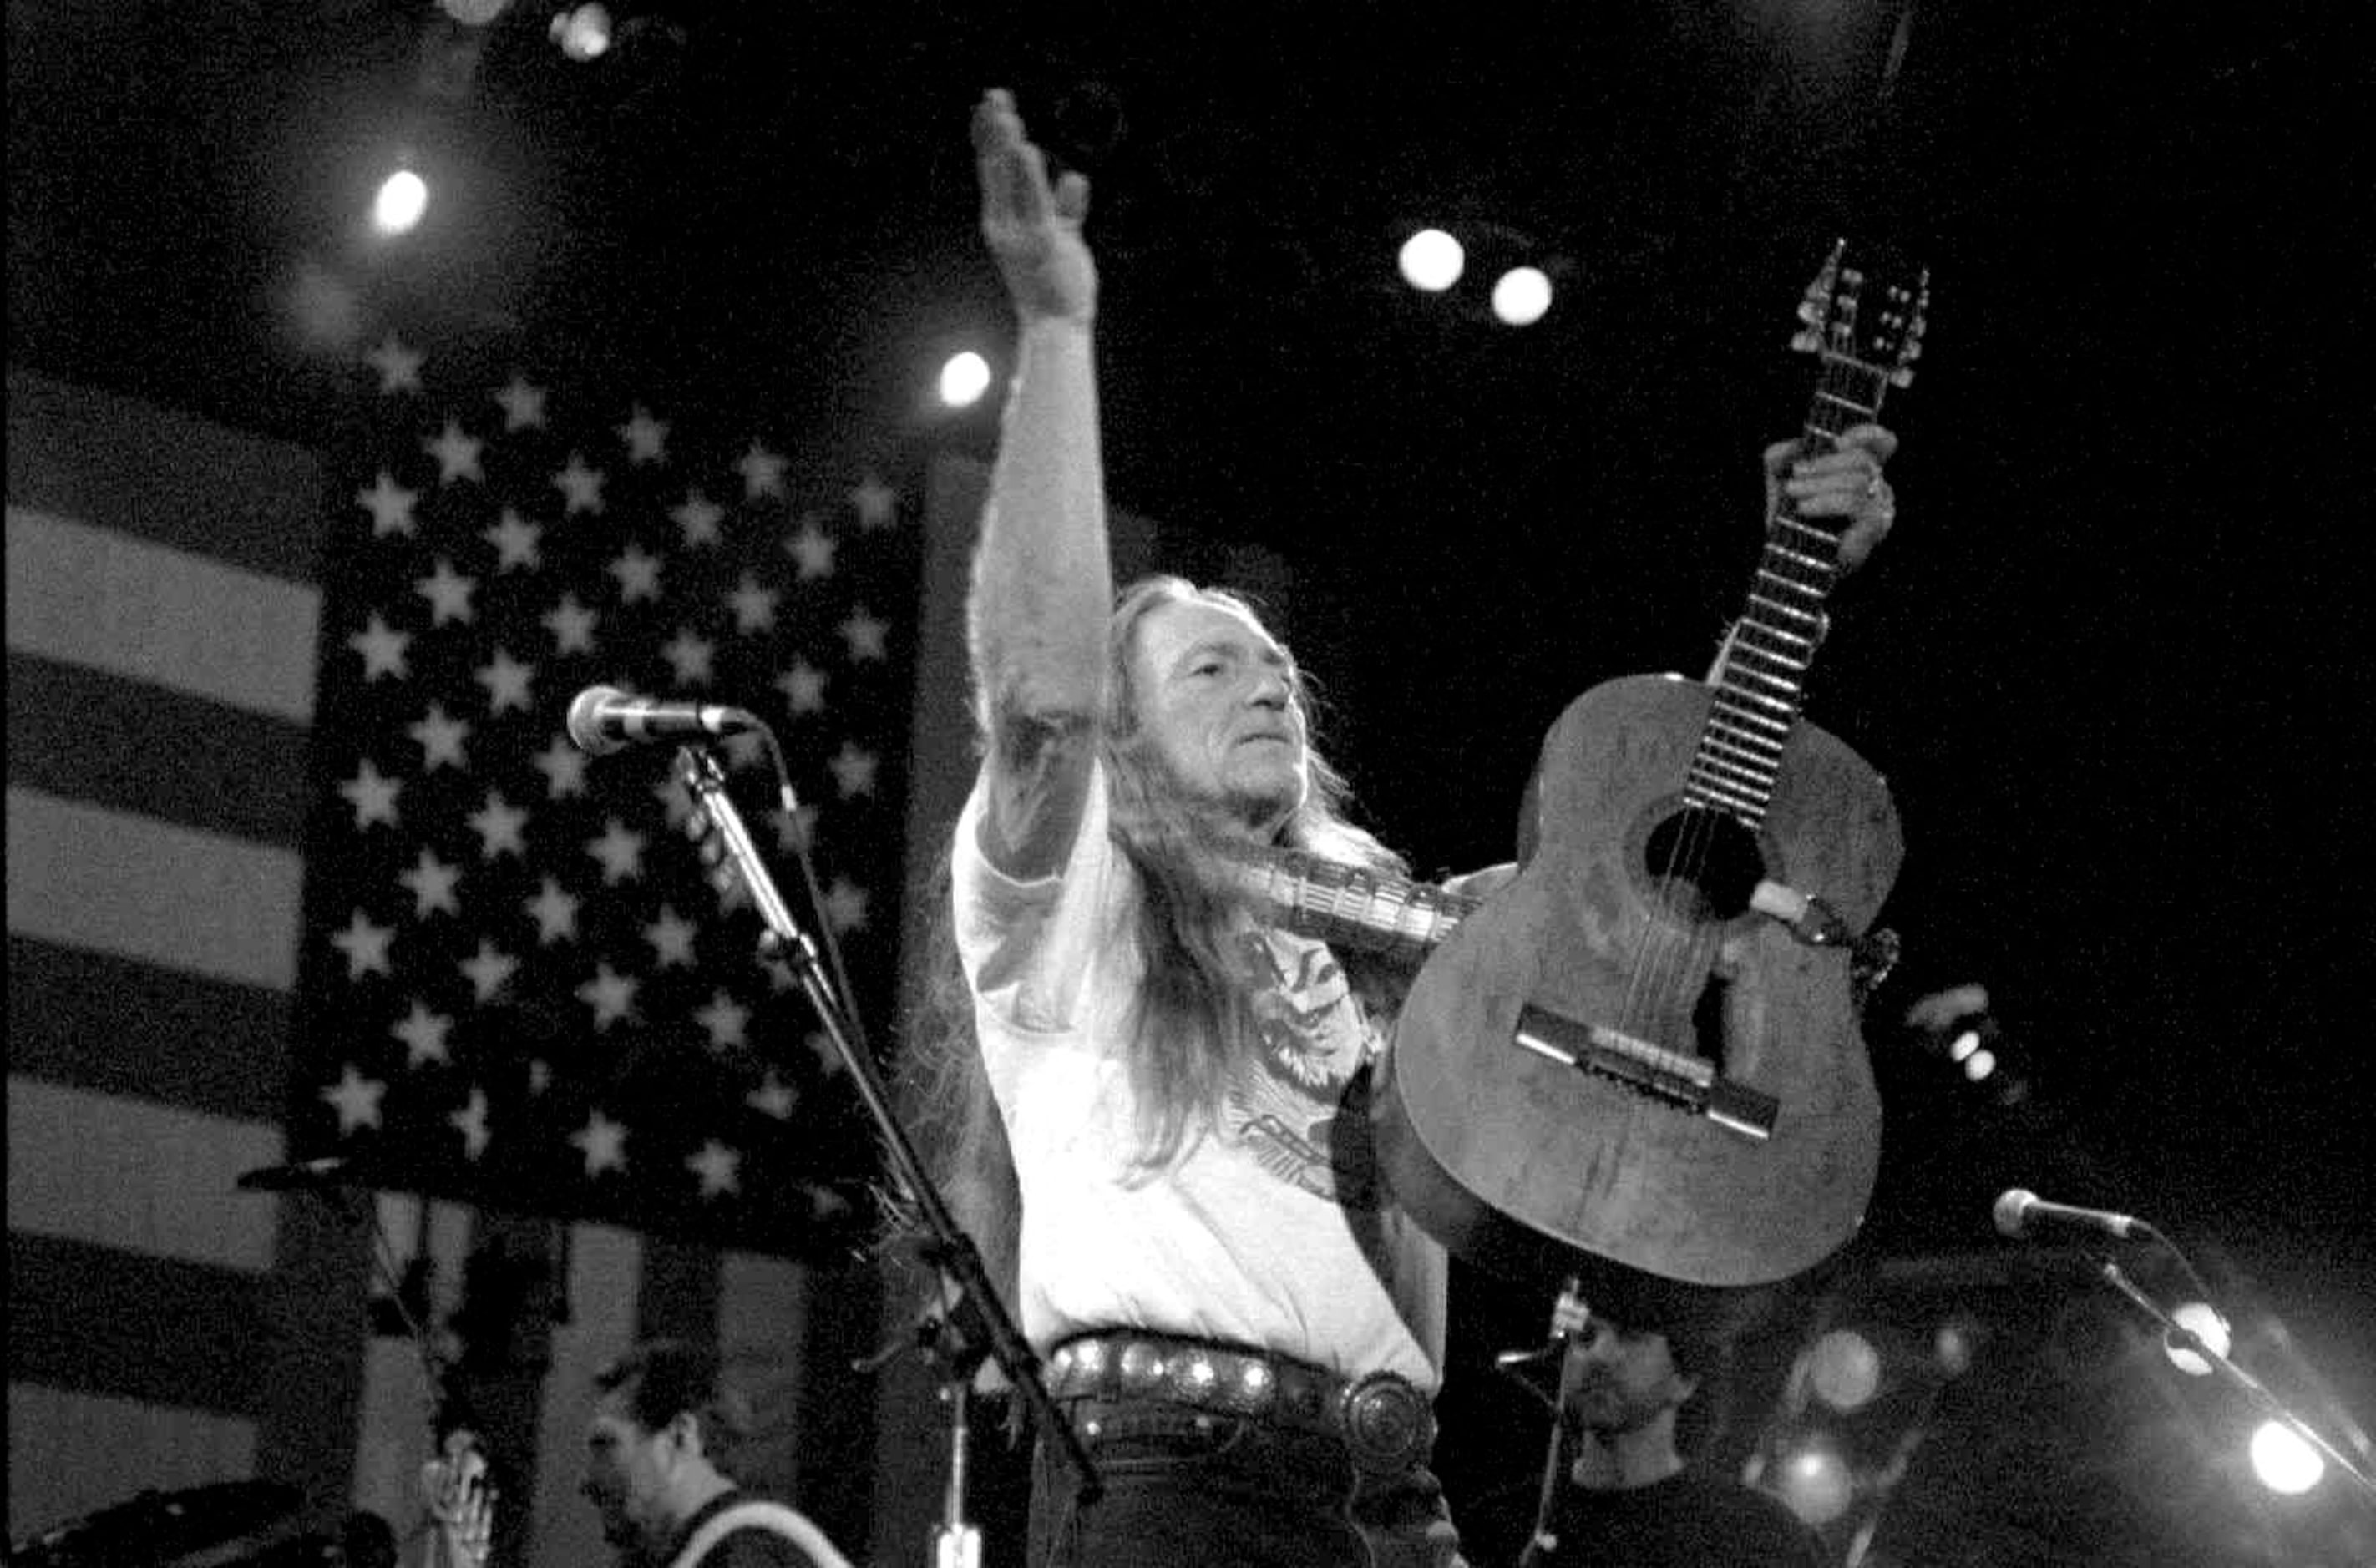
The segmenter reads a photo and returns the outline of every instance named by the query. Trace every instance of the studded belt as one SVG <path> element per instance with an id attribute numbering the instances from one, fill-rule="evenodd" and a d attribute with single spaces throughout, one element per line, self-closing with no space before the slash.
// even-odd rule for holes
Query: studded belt
<path id="1" fill-rule="evenodd" d="M 1436 1430 L 1430 1397 L 1406 1378 L 1384 1370 L 1348 1380 L 1304 1361 L 1244 1346 L 1131 1330 L 1081 1334 L 1056 1346 L 1045 1363 L 1048 1391 L 1053 1399 L 1158 1400 L 1216 1415 L 1247 1419 L 1334 1436 L 1342 1442 L 1358 1467 L 1372 1475 L 1392 1475 L 1425 1460 Z"/>

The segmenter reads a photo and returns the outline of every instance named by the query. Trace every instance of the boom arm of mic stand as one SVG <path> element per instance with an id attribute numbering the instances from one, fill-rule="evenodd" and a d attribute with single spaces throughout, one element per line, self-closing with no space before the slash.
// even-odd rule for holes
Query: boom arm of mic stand
<path id="1" fill-rule="evenodd" d="M 690 745 L 680 749 L 679 764 L 686 783 L 697 797 L 762 917 L 769 947 L 789 961 L 878 1129 L 899 1181 L 932 1232 L 934 1260 L 972 1307 L 991 1356 L 1067 1457 L 1084 1503 L 1102 1492 L 1094 1466 L 1069 1421 L 1057 1410 L 1041 1377 L 1040 1363 L 998 1297 L 975 1243 L 960 1228 L 922 1165 L 872 1060 L 856 1047 L 841 1006 L 824 979 L 815 945 L 791 917 L 738 810 L 726 791 L 723 772 L 707 749 Z"/>
<path id="2" fill-rule="evenodd" d="M 2342 1472 L 2360 1492 L 2364 1501 L 2376 1503 L 2376 1482 L 2306 1420 L 2294 1414 L 2275 1394 L 2187 1326 L 2176 1321 L 2127 1277 L 2115 1262 L 2106 1259 L 2099 1261 L 2099 1276 L 2154 1321 L 2174 1344 L 2201 1357 L 2274 1419 L 2308 1442 Z"/>

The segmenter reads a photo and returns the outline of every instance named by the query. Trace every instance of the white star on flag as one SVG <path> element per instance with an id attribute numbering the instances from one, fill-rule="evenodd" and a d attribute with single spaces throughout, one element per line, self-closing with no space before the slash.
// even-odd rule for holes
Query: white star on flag
<path id="1" fill-rule="evenodd" d="M 736 466 L 743 477 L 747 500 L 783 496 L 785 493 L 784 477 L 789 461 L 754 440 Z"/>
<path id="2" fill-rule="evenodd" d="M 398 484 L 390 473 L 383 469 L 370 486 L 356 493 L 355 503 L 372 513 L 374 538 L 415 534 L 417 526 L 412 510 L 418 499 L 418 493 Z"/>
<path id="3" fill-rule="evenodd" d="M 640 403 L 634 407 L 630 419 L 615 432 L 626 445 L 630 463 L 635 465 L 665 462 L 665 446 L 670 426 L 651 415 Z"/>
<path id="4" fill-rule="evenodd" d="M 470 730 L 469 722 L 447 715 L 441 704 L 432 703 L 421 720 L 408 727 L 408 732 L 422 748 L 424 772 L 448 766 L 467 771 L 468 763 L 463 747 Z"/>
<path id="5" fill-rule="evenodd" d="M 441 557 L 436 560 L 432 574 L 416 581 L 416 591 L 431 604 L 433 628 L 453 622 L 468 624 L 474 617 L 471 597 L 477 588 L 476 579 L 456 572 L 447 559 Z"/>
<path id="6" fill-rule="evenodd" d="M 320 1098 L 337 1111 L 340 1135 L 350 1135 L 364 1127 L 380 1125 L 381 1101 L 388 1087 L 384 1082 L 364 1078 L 352 1064 L 347 1064 L 337 1085 L 323 1089 Z"/>
<path id="7" fill-rule="evenodd" d="M 438 458 L 440 484 L 450 484 L 465 480 L 484 482 L 481 457 L 484 442 L 467 434 L 457 420 L 449 417 L 439 436 L 422 442 L 423 449 Z"/>
<path id="8" fill-rule="evenodd" d="M 417 1068 L 431 1062 L 448 1063 L 451 1059 L 447 1039 L 454 1023 L 452 1018 L 431 1011 L 423 1003 L 416 999 L 405 1019 L 392 1028 L 391 1034 L 407 1047 L 407 1065 Z"/>
<path id="9" fill-rule="evenodd" d="M 411 640 L 411 635 L 391 628 L 378 612 L 374 612 L 364 631 L 350 636 L 347 644 L 363 658 L 365 682 L 383 678 L 404 679 L 410 675 L 406 654 Z"/>
<path id="10" fill-rule="evenodd" d="M 724 517 L 723 509 L 709 501 L 698 488 L 689 491 L 683 502 L 670 512 L 671 518 L 678 524 L 685 549 L 694 549 L 716 546 L 719 540 L 719 526 Z"/>
<path id="11" fill-rule="evenodd" d="M 393 395 L 399 392 L 418 393 L 422 390 L 421 374 L 425 355 L 408 348 L 391 335 L 363 356 L 380 376 L 379 392 L 383 395 Z"/>
<path id="12" fill-rule="evenodd" d="M 869 471 L 849 493 L 849 499 L 862 529 L 870 532 L 889 527 L 896 519 L 897 493 Z"/>
<path id="13" fill-rule="evenodd" d="M 573 517 L 581 512 L 599 515 L 604 511 L 603 488 L 606 475 L 587 465 L 580 454 L 573 451 L 563 468 L 552 475 L 552 484 L 564 496 L 564 517 Z"/>
<path id="14" fill-rule="evenodd" d="M 546 423 L 546 391 L 516 374 L 508 384 L 495 395 L 495 399 L 505 410 L 506 433 L 516 433 L 524 429 L 541 427 Z"/>
<path id="15" fill-rule="evenodd" d="M 491 1141 L 492 1134 L 488 1119 L 490 1107 L 488 1099 L 483 1090 L 473 1085 L 464 1108 L 449 1114 L 447 1123 L 462 1134 L 465 1157 L 474 1162 L 482 1158 Z"/>
<path id="16" fill-rule="evenodd" d="M 841 623 L 840 629 L 848 644 L 851 659 L 858 662 L 884 659 L 886 656 L 887 624 L 873 616 L 861 605 L 855 608 L 849 616 Z"/>
<path id="17" fill-rule="evenodd" d="M 541 528 L 522 518 L 513 508 L 506 506 L 502 511 L 496 523 L 482 530 L 481 537 L 498 550 L 497 569 L 499 573 L 517 570 L 535 571 L 542 563 L 539 546 L 542 531 Z"/>
<path id="18" fill-rule="evenodd" d="M 415 867 L 399 874 L 398 880 L 414 894 L 414 919 L 424 920 L 435 913 L 458 915 L 461 909 L 455 891 L 461 873 L 459 868 L 440 861 L 432 849 L 423 845 Z"/>
<path id="19" fill-rule="evenodd" d="M 371 921 L 362 910 L 355 909 L 347 929 L 329 937 L 331 944 L 340 949 L 347 956 L 349 980 L 358 980 L 367 973 L 392 974 L 387 950 L 395 935 L 394 928 L 378 926 Z"/>
<path id="20" fill-rule="evenodd" d="M 699 1175 L 701 1195 L 707 1199 L 739 1190 L 739 1170 L 742 1156 L 713 1139 L 706 1143 L 698 1153 L 687 1158 L 685 1167 Z"/>
<path id="21" fill-rule="evenodd" d="M 607 1170 L 624 1170 L 628 1167 L 624 1147 L 627 1129 L 622 1124 L 612 1121 L 600 1111 L 591 1111 L 586 1125 L 571 1136 L 570 1141 L 584 1151 L 586 1175 L 590 1179 Z"/>
<path id="22" fill-rule="evenodd" d="M 354 826 L 358 831 L 377 822 L 393 827 L 398 825 L 397 801 L 402 788 L 401 780 L 385 778 L 369 758 L 361 761 L 356 776 L 339 785 L 340 791 L 354 806 Z"/>

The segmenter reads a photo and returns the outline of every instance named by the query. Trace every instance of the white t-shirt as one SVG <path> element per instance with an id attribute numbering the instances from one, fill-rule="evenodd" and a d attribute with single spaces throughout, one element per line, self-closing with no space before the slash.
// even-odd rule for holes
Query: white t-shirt
<path id="1" fill-rule="evenodd" d="M 1443 1355 L 1445 1262 L 1442 1249 L 1382 1196 L 1365 1111 L 1339 1105 L 1349 1084 L 1383 1047 L 1326 945 L 1285 932 L 1248 929 L 1277 982 L 1257 1000 L 1262 1060 L 1241 1064 L 1215 1126 L 1199 1136 L 1194 1123 L 1178 1159 L 1153 1174 L 1133 1166 L 1141 1143 L 1124 1058 L 1133 1036 L 1132 1004 L 1144 967 L 1133 929 L 1140 877 L 1110 837 L 1106 778 L 1096 768 L 1076 841 L 1062 874 L 1020 884 L 990 866 L 978 848 L 987 790 L 979 779 L 957 826 L 953 882 L 958 947 L 975 997 L 977 1027 L 989 1078 L 1004 1120 L 1024 1200 L 1020 1258 L 1021 1329 L 1040 1350 L 1085 1328 L 1120 1325 L 1257 1345 L 1354 1376 L 1388 1369 L 1433 1392 Z"/>

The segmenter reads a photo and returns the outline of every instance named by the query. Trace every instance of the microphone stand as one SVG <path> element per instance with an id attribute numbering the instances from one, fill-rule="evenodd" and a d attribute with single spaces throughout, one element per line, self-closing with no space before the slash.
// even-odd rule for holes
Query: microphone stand
<path id="1" fill-rule="evenodd" d="M 2098 1275 L 2159 1326 L 2168 1342 L 2199 1356 L 2269 1415 L 2309 1443 L 2348 1479 L 2366 1501 L 2376 1503 L 2376 1481 L 2306 1421 L 2293 1413 L 2274 1393 L 2226 1356 L 2207 1344 L 2198 1334 L 2168 1314 L 2109 1257 L 2098 1260 Z"/>
<path id="2" fill-rule="evenodd" d="M 970 1412 L 969 1386 L 984 1358 L 992 1359 L 1066 1456 L 1082 1503 L 1095 1501 L 1103 1489 L 1087 1451 L 1045 1389 L 1039 1360 L 1004 1308 L 989 1278 L 978 1247 L 957 1223 L 926 1171 L 870 1055 L 855 1047 L 849 1020 L 827 982 L 814 942 L 793 920 L 725 786 L 724 771 L 706 746 L 684 745 L 678 754 L 679 770 L 749 892 L 766 929 L 759 944 L 764 956 L 783 957 L 791 968 L 873 1119 L 898 1179 L 932 1234 L 925 1254 L 956 1293 L 956 1304 L 918 1335 L 920 1344 L 939 1356 L 944 1370 L 944 1398 L 951 1411 L 950 1469 L 944 1512 L 933 1538 L 934 1568 L 979 1568 L 980 1535 L 965 1518 Z"/>

